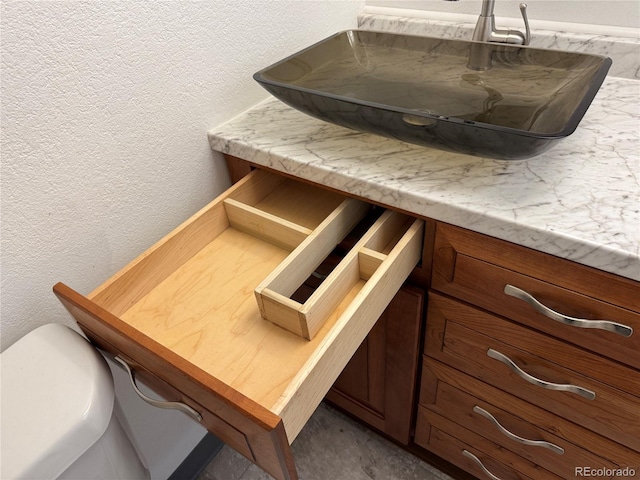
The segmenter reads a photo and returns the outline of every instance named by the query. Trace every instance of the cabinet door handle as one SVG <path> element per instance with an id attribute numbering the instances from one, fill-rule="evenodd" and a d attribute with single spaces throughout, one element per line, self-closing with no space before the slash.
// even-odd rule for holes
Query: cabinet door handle
<path id="1" fill-rule="evenodd" d="M 508 438 L 512 440 L 525 445 L 546 448 L 559 455 L 564 455 L 564 449 L 557 445 L 547 441 L 539 440 L 532 440 L 521 437 L 511 432 L 499 423 L 497 419 L 489 412 L 476 404 L 472 410 L 487 419 L 494 424 L 499 431 Z"/>
<path id="2" fill-rule="evenodd" d="M 587 328 L 598 329 L 612 332 L 625 337 L 630 337 L 633 332 L 633 327 L 607 320 L 589 320 L 568 316 L 555 311 L 543 304 L 527 292 L 514 286 L 507 284 L 504 289 L 504 293 L 508 295 L 524 301 L 531 305 L 534 309 L 546 317 L 564 324 L 580 328 Z"/>
<path id="3" fill-rule="evenodd" d="M 596 396 L 595 392 L 582 387 L 569 384 L 560 384 L 548 382 L 537 378 L 524 371 L 519 367 L 509 358 L 505 355 L 491 348 L 487 352 L 488 356 L 503 363 L 512 369 L 519 377 L 532 384 L 546 389 L 560 391 L 565 391 L 577 394 L 589 400 L 593 400 Z"/>
<path id="4" fill-rule="evenodd" d="M 128 373 L 131 384 L 137 395 L 145 402 L 155 407 L 161 408 L 178 410 L 188 415 L 200 423 L 202 419 L 202 415 L 191 407 L 181 402 L 161 401 L 152 398 L 144 394 L 138 387 L 135 381 L 134 372 L 124 360 L 118 356 L 115 356 L 115 360 L 121 365 L 123 366 Z"/>
<path id="5" fill-rule="evenodd" d="M 495 475 L 486 468 L 479 458 L 472 453 L 465 449 L 462 452 L 463 455 L 469 458 L 477 464 L 487 476 L 489 478 L 492 480 L 502 480 L 501 478 Z"/>

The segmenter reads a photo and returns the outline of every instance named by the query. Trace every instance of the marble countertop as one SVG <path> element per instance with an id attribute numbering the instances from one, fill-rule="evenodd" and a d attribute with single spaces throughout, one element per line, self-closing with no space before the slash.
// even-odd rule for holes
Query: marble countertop
<path id="1" fill-rule="evenodd" d="M 320 121 L 297 111 L 272 97 L 208 133 L 212 150 L 239 157 L 269 168 L 423 216 L 446 222 L 636 280 L 640 280 L 640 80 L 608 76 L 576 131 L 543 154 L 527 160 L 503 161 L 445 152 L 350 130 Z"/>

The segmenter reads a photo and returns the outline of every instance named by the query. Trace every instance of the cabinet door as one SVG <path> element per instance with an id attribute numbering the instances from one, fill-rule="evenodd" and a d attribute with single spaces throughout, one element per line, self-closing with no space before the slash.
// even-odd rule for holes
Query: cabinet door
<path id="1" fill-rule="evenodd" d="M 409 440 L 416 377 L 418 365 L 420 329 L 422 316 L 424 293 L 420 289 L 404 285 L 396 295 L 345 368 L 326 397 L 329 401 L 354 415 L 366 423 L 404 444 L 408 444 Z"/>

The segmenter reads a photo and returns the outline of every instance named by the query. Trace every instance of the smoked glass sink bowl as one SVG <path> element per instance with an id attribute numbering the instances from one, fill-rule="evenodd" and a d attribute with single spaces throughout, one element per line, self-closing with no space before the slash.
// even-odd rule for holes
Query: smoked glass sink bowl
<path id="1" fill-rule="evenodd" d="M 450 151 L 500 159 L 524 159 L 540 154 L 559 140 L 574 132 L 600 87 L 611 64 L 610 58 L 595 55 L 535 48 L 364 31 L 351 30 L 336 34 L 256 73 L 253 77 L 274 96 L 292 107 L 319 119 L 356 130 Z"/>

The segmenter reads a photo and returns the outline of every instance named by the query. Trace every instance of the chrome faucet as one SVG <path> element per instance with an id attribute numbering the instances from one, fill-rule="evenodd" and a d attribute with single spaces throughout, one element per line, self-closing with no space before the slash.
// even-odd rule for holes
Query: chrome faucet
<path id="1" fill-rule="evenodd" d="M 521 3 L 519 7 L 525 24 L 525 34 L 518 30 L 502 30 L 496 29 L 495 24 L 494 10 L 495 0 L 483 0 L 480 15 L 478 19 L 471 39 L 476 42 L 482 42 L 501 43 L 513 45 L 529 45 L 530 41 L 530 29 L 526 11 L 527 7 L 526 3 Z M 491 68 L 491 59 L 492 49 L 480 44 L 472 44 L 469 57 L 468 68 L 475 70 L 487 70 Z"/>
<path id="2" fill-rule="evenodd" d="M 495 0 L 483 0 L 481 12 L 476 25 L 472 38 L 474 41 L 502 43 L 518 45 L 528 45 L 530 41 L 530 29 L 526 12 L 527 4 L 522 2 L 519 7 L 525 24 L 525 34 L 517 30 L 499 30 L 495 28 L 495 23 L 494 10 Z"/>

